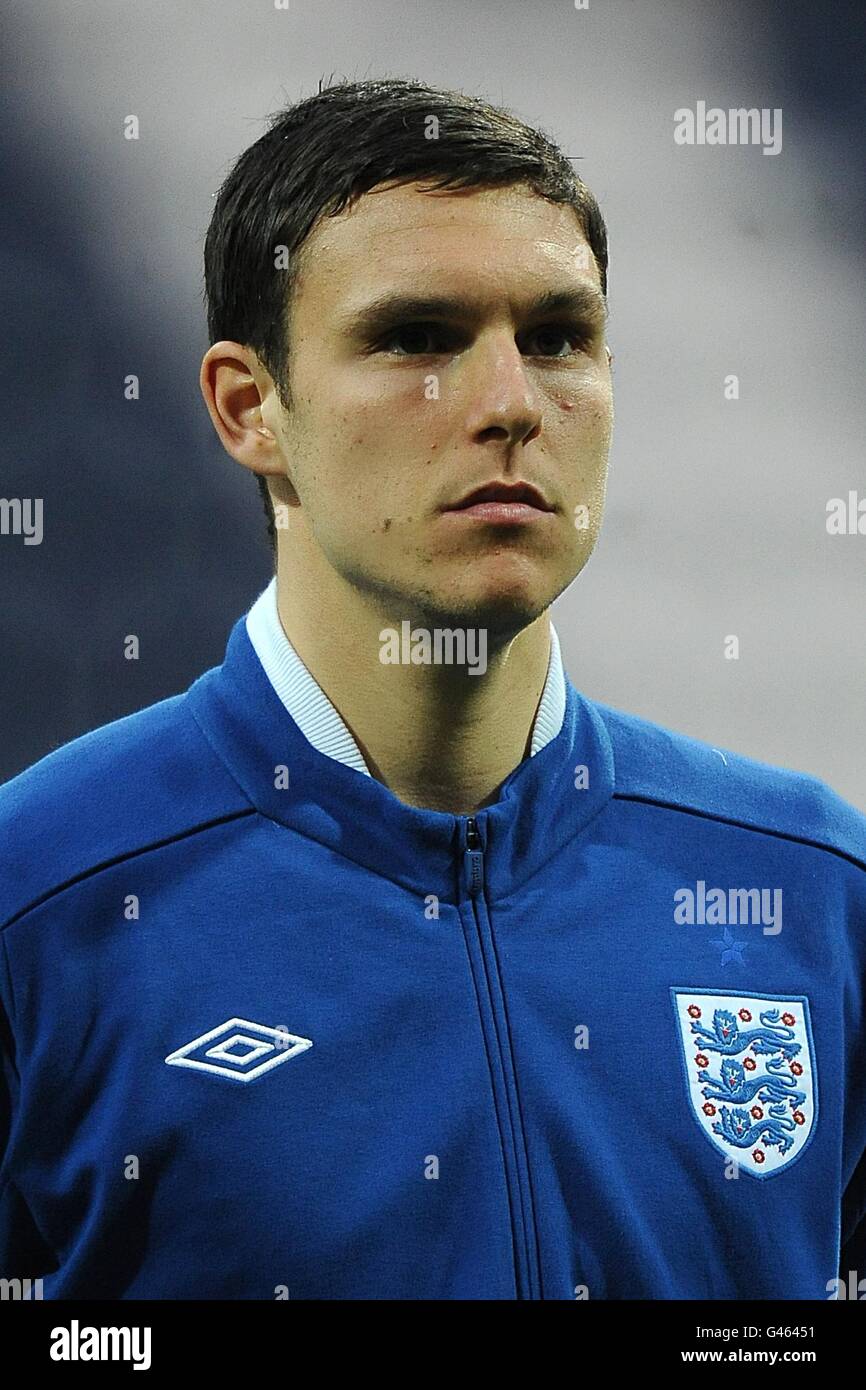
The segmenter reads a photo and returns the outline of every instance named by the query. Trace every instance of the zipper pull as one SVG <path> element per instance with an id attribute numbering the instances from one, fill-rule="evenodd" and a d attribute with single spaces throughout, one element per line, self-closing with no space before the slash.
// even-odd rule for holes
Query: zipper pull
<path id="1" fill-rule="evenodd" d="M 467 823 L 465 862 L 466 884 L 470 895 L 474 896 L 482 890 L 484 883 L 484 862 L 480 836 L 475 818 L 469 816 Z"/>

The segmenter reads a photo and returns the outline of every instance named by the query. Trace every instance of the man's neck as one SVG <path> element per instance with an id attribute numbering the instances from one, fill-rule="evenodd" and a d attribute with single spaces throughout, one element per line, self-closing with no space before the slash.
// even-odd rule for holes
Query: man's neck
<path id="1" fill-rule="evenodd" d="M 495 800 L 500 785 L 529 752 L 533 724 L 545 683 L 550 653 L 550 624 L 546 612 L 513 638 L 488 644 L 485 673 L 472 675 L 469 667 L 444 664 L 384 664 L 380 659 L 382 629 L 401 628 L 400 620 L 384 615 L 377 604 L 341 582 L 334 587 L 324 585 L 313 599 L 281 566 L 276 587 L 281 626 L 301 660 L 338 711 L 355 740 L 371 773 L 406 804 L 458 814 L 470 813 Z"/>

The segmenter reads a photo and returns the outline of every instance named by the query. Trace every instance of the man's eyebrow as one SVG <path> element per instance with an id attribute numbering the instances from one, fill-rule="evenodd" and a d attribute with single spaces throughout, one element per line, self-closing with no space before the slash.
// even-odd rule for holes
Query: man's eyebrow
<path id="1" fill-rule="evenodd" d="M 371 338 L 400 322 L 428 319 L 465 319 L 475 317 L 477 313 L 470 301 L 457 296 L 437 295 L 421 296 L 397 292 L 389 292 L 349 311 L 337 320 L 337 330 Z M 526 317 L 534 319 L 550 313 L 569 313 L 589 323 L 606 323 L 608 314 L 607 301 L 600 289 L 588 284 L 549 289 L 526 305 Z"/>

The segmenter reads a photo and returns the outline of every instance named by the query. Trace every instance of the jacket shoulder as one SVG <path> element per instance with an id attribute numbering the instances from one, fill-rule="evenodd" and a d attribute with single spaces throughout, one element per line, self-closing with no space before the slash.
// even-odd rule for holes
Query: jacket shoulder
<path id="1" fill-rule="evenodd" d="M 109 865 L 251 809 L 248 801 L 198 728 L 186 693 L 172 697 L 82 735 L 55 750 L 0 787 L 0 927 L 5 926 L 64 886 Z"/>
<path id="2" fill-rule="evenodd" d="M 593 702 L 606 726 L 613 746 L 616 796 L 666 806 L 815 845 L 843 854 L 866 869 L 866 817 L 822 780 L 807 773 L 765 763 L 710 744 L 629 713 Z"/>

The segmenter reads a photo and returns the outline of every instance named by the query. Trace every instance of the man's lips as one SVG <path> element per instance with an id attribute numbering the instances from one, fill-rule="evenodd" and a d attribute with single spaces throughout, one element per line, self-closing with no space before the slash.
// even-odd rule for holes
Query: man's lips
<path id="1" fill-rule="evenodd" d="M 541 523 L 554 514 L 549 510 L 544 510 L 523 502 L 507 502 L 487 501 L 460 508 L 445 510 L 445 515 L 458 521 L 465 520 L 491 523 L 499 525 L 512 524 Z"/>
<path id="2" fill-rule="evenodd" d="M 441 510 L 451 515 L 501 524 L 526 523 L 552 514 L 554 510 L 537 488 L 527 482 L 503 483 L 495 481 L 477 488 L 458 502 Z"/>

